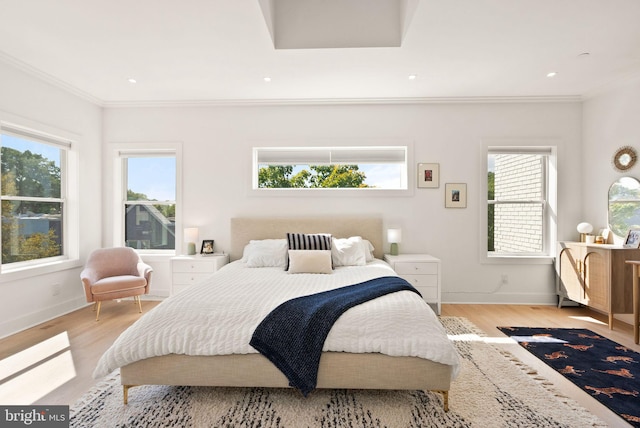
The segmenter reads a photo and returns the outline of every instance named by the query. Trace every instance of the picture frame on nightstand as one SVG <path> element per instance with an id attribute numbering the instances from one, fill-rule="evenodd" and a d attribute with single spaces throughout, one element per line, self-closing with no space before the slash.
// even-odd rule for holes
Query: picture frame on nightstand
<path id="1" fill-rule="evenodd" d="M 214 254 L 214 240 L 203 240 L 202 243 L 200 254 L 205 255 L 210 255 Z"/>

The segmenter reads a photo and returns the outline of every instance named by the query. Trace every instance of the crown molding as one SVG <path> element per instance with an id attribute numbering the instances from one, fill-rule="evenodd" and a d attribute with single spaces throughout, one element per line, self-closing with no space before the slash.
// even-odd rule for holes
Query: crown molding
<path id="1" fill-rule="evenodd" d="M 26 63 L 1 51 L 0 52 L 0 61 L 4 62 L 15 68 L 63 90 L 84 100 L 101 107 L 104 106 L 104 101 L 86 92 L 79 89 L 75 86 Z"/>
<path id="2" fill-rule="evenodd" d="M 214 107 L 237 106 L 303 106 L 326 105 L 396 105 L 419 104 L 458 104 L 499 103 L 569 103 L 582 102 L 582 97 L 578 95 L 566 95 L 564 96 L 531 96 L 471 97 L 423 97 L 401 98 L 369 98 L 319 99 L 315 98 L 305 99 L 232 99 L 210 100 L 181 100 L 147 101 L 105 101 L 103 107 L 108 108 L 177 107 Z"/>

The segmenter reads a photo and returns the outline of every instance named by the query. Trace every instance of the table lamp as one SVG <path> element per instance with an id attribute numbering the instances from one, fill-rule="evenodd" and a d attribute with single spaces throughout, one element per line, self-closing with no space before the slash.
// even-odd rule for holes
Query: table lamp
<path id="1" fill-rule="evenodd" d="M 581 235 L 580 234 L 581 240 L 580 238 L 581 243 L 586 241 L 586 235 L 592 232 L 593 231 L 593 227 L 590 223 L 584 222 L 583 222 L 579 224 L 578 223 L 577 230 Z"/>
<path id="2" fill-rule="evenodd" d="M 184 228 L 184 240 L 187 244 L 187 255 L 196 255 L 196 242 L 198 239 L 198 228 Z"/>
<path id="3" fill-rule="evenodd" d="M 388 229 L 387 232 L 387 239 L 390 244 L 390 254 L 393 255 L 398 255 L 398 245 L 401 241 L 401 229 Z"/>

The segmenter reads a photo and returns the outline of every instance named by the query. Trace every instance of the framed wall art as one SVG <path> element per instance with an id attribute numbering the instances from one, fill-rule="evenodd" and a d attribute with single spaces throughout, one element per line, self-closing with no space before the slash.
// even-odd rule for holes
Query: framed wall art
<path id="1" fill-rule="evenodd" d="M 419 163 L 418 166 L 417 176 L 418 178 L 418 188 L 439 188 L 439 163 Z"/>
<path id="2" fill-rule="evenodd" d="M 467 187 L 466 183 L 445 183 L 445 208 L 466 208 L 467 204 Z"/>

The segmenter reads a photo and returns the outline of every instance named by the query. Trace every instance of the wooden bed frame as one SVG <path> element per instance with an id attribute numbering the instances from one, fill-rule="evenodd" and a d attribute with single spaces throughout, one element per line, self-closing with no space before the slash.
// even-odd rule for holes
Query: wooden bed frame
<path id="1" fill-rule="evenodd" d="M 172 355 L 150 358 L 121 367 L 121 379 L 124 395 L 124 403 L 128 404 L 128 388 L 139 385 L 171 385 L 237 387 L 289 387 L 287 379 L 273 364 L 260 354 L 208 356 Z M 448 400 L 452 371 L 451 366 L 415 357 L 394 357 L 376 353 L 323 352 L 319 367 L 317 388 L 429 390 L 442 393 L 444 410 L 448 411 Z M 383 258 L 382 220 L 378 218 L 346 217 L 319 218 L 232 218 L 231 223 L 231 261 L 241 259 L 244 246 L 252 239 L 285 238 L 287 232 L 314 233 L 330 233 L 336 237 L 362 236 L 373 244 L 375 258 Z"/>

